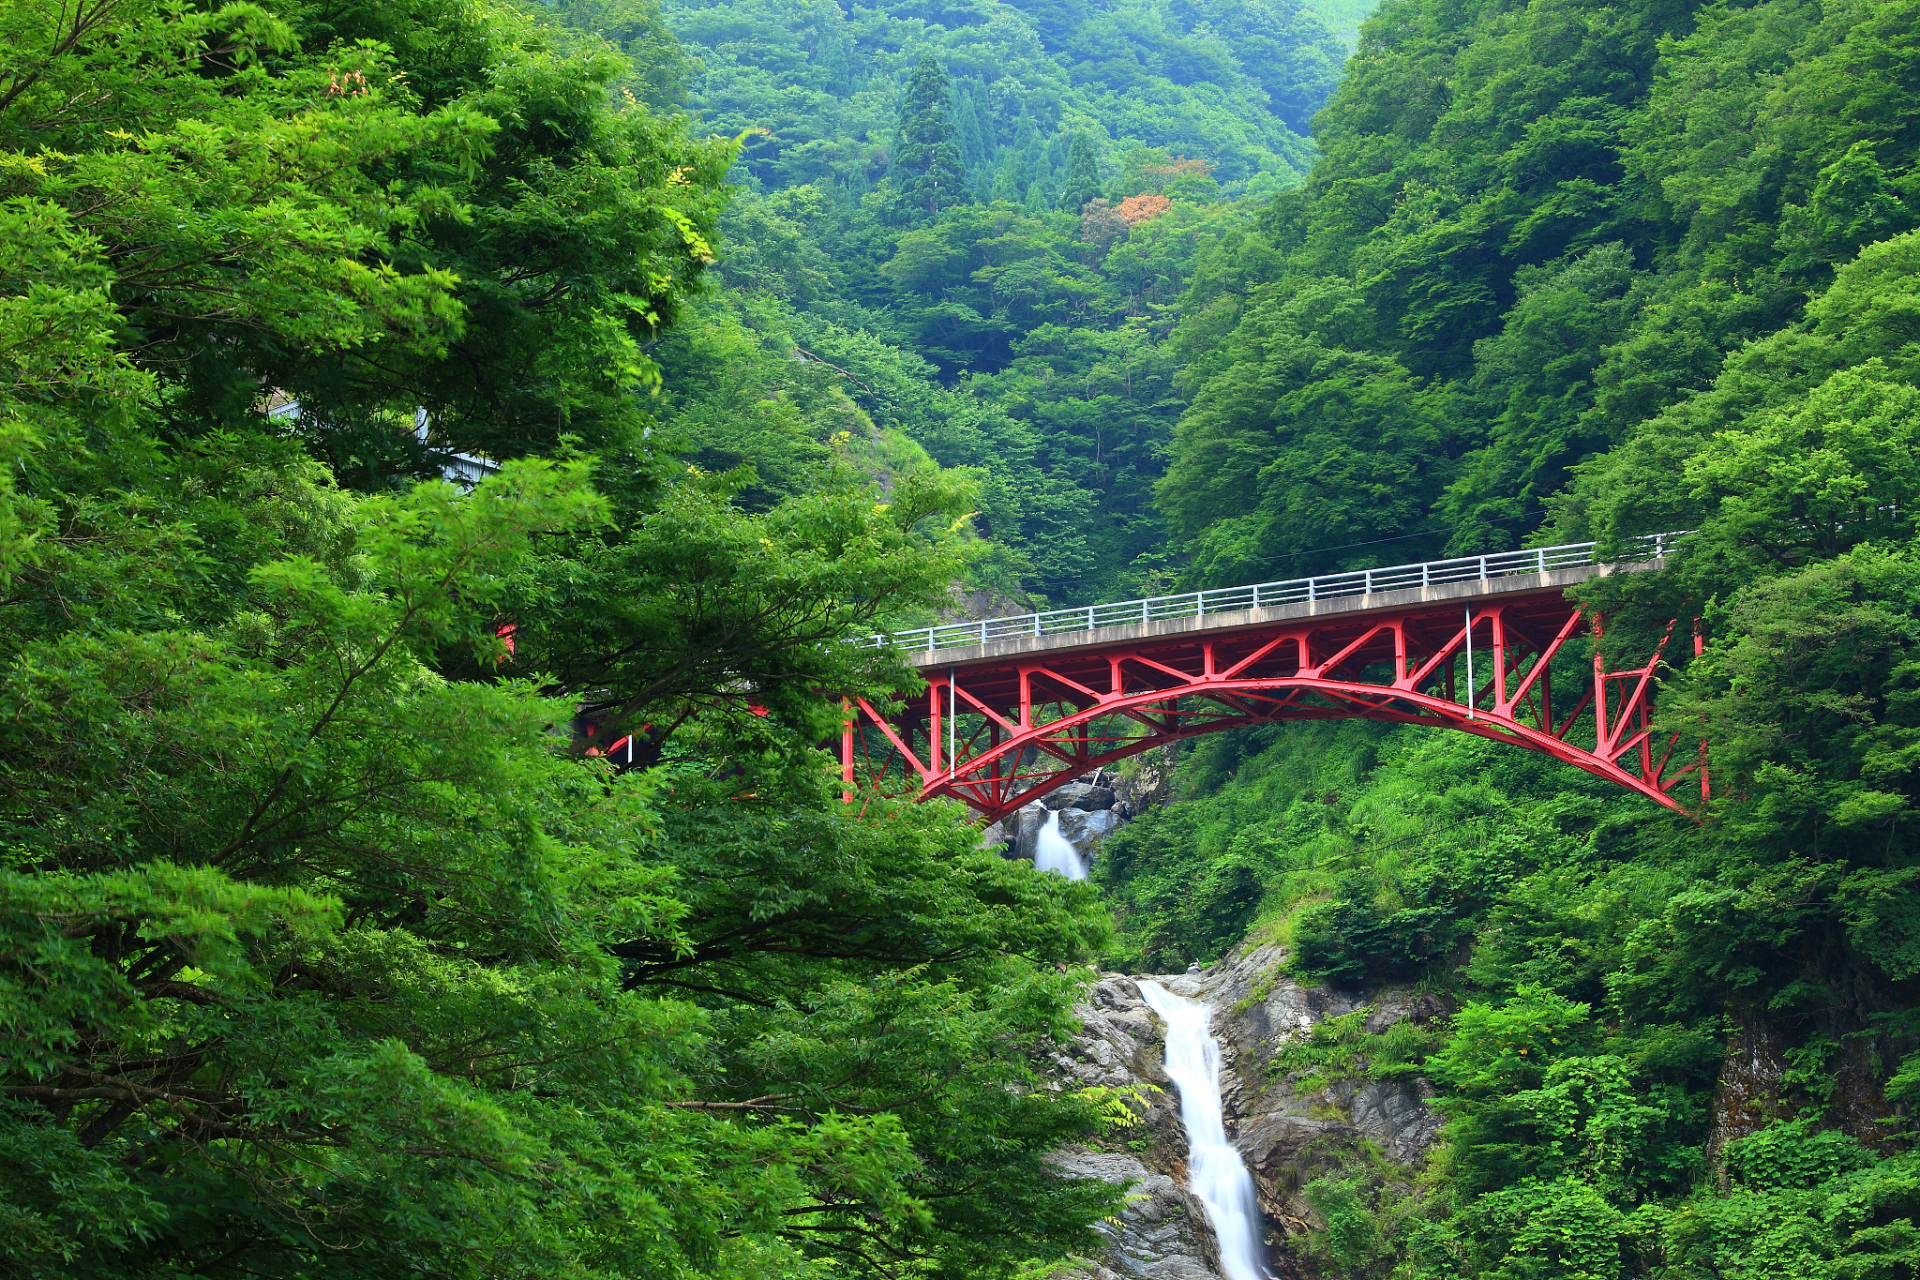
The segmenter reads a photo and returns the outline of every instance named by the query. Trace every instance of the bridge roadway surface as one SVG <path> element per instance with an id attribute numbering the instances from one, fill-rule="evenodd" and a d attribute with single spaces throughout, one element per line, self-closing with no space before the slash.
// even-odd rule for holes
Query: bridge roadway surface
<path id="1" fill-rule="evenodd" d="M 1369 616 L 1381 614 L 1430 614 L 1453 622 L 1468 605 L 1496 599 L 1517 610 L 1544 597 L 1553 603 L 1552 613 L 1560 613 L 1565 590 L 1600 575 L 1657 570 L 1662 562 L 1650 560 L 1605 565 L 1593 564 L 1483 580 L 1473 579 L 1215 613 L 1170 616 L 1073 632 L 1010 635 L 981 644 L 929 650 L 903 650 L 903 655 L 922 673 L 1016 667 L 1019 659 L 1043 654 L 1056 666 L 1115 648 L 1147 655 L 1163 650 L 1188 647 L 1197 635 L 1230 641 L 1235 637 L 1316 623 L 1329 637 L 1366 626 Z"/>
<path id="2" fill-rule="evenodd" d="M 894 714 L 855 699 L 841 739 L 842 771 L 846 784 L 960 799 L 990 822 L 1093 768 L 1196 734 L 1278 720 L 1364 718 L 1451 728 L 1544 752 L 1678 810 L 1676 784 L 1693 773 L 1705 798 L 1705 755 L 1656 740 L 1651 728 L 1652 692 L 1661 646 L 1627 669 L 1606 669 L 1597 654 L 1576 656 L 1566 646 L 1598 625 L 1564 592 L 1596 576 L 1660 570 L 1674 534 L 1642 539 L 1635 558 L 1599 564 L 1592 544 L 1504 553 L 927 628 L 886 637 L 929 683 Z M 1570 710 L 1553 702 L 1554 673 L 1580 696 Z"/>

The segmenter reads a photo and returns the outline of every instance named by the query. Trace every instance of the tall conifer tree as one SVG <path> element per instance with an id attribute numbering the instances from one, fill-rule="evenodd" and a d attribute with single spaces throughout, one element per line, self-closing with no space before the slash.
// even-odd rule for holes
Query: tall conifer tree
<path id="1" fill-rule="evenodd" d="M 1079 214 L 1088 202 L 1101 193 L 1097 159 L 1090 138 L 1082 131 L 1076 130 L 1071 138 L 1067 173 L 1058 207 L 1061 211 Z"/>
<path id="2" fill-rule="evenodd" d="M 948 77 L 930 53 L 923 56 L 908 85 L 899 125 L 893 169 L 900 208 L 911 216 L 937 216 L 941 210 L 966 201 L 965 176 L 951 113 L 952 91 Z"/>

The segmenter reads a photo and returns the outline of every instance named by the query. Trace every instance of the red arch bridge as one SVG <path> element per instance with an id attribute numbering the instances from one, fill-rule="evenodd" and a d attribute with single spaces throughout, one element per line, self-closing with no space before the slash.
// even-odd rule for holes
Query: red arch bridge
<path id="1" fill-rule="evenodd" d="M 861 699 L 848 701 L 839 750 L 845 784 L 958 799 L 992 822 L 1087 771 L 1162 744 L 1234 727 L 1281 721 L 1359 718 L 1451 728 L 1548 754 L 1676 810 L 1685 796 L 1709 794 L 1704 744 L 1689 751 L 1675 734 L 1658 741 L 1651 726 L 1653 684 L 1666 636 L 1631 667 L 1607 668 L 1596 644 L 1600 621 L 1564 596 L 1567 588 L 1597 575 L 1658 570 L 1678 534 L 1637 539 L 1622 562 L 1599 563 L 1592 543 L 1461 558 L 935 627 L 868 638 L 861 643 L 897 645 L 928 682 L 895 714 Z"/>

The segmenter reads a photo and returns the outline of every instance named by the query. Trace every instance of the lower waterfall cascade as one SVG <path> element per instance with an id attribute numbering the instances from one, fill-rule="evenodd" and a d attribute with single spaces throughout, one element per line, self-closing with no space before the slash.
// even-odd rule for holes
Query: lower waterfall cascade
<path id="1" fill-rule="evenodd" d="M 1221 1100 L 1219 1044 L 1210 1031 L 1211 1006 L 1172 993 L 1155 981 L 1140 980 L 1137 984 L 1148 1004 L 1166 1023 L 1165 1072 L 1179 1090 L 1182 1121 L 1187 1135 L 1189 1185 L 1203 1204 L 1218 1241 L 1220 1265 L 1226 1280 L 1271 1280 L 1271 1273 L 1263 1266 L 1260 1221 L 1253 1182 L 1239 1152 L 1226 1138 Z"/>

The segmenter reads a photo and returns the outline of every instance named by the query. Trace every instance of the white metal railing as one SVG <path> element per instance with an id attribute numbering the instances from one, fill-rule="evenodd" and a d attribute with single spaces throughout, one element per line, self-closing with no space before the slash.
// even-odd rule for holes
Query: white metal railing
<path id="1" fill-rule="evenodd" d="M 1595 564 L 1596 542 L 1563 545 L 1332 574 L 952 624 L 856 638 L 857 645 L 875 648 L 889 641 L 903 650 L 925 652 L 982 645 L 995 640 L 1085 632 L 1107 627 L 1270 607 L 1455 582 L 1493 579 Z M 1662 557 L 1683 533 L 1656 533 L 1625 540 L 1627 561 Z"/>

